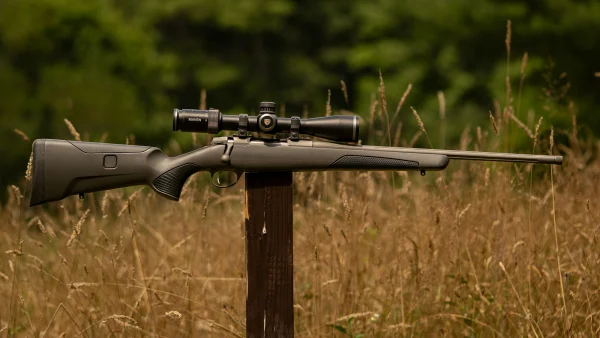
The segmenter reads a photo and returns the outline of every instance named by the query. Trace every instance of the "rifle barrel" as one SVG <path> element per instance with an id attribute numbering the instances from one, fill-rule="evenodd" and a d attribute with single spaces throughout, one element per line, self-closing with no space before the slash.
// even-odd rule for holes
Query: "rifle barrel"
<path id="1" fill-rule="evenodd" d="M 446 155 L 451 159 L 468 160 L 477 160 L 496 161 L 515 162 L 536 163 L 551 164 L 562 164 L 563 160 L 563 156 L 537 155 L 507 153 L 479 152 L 471 151 L 445 151 Z"/>
<path id="2" fill-rule="evenodd" d="M 466 151 L 454 150 L 435 149 L 415 148 L 393 147 L 370 146 L 362 146 L 366 149 L 383 150 L 391 150 L 401 152 L 427 154 L 447 155 L 449 159 L 462 160 L 497 161 L 506 162 L 538 163 L 543 164 L 554 164 L 561 165 L 563 162 L 563 156 L 540 155 L 528 154 L 503 153 L 491 152 Z"/>
<path id="3" fill-rule="evenodd" d="M 503 153 L 489 152 L 466 151 L 452 150 L 429 149 L 401 148 L 401 151 L 423 153 L 442 154 L 448 156 L 449 159 L 463 160 L 499 161 L 506 162 L 541 163 L 542 164 L 562 164 L 563 160 L 563 156 L 538 155 L 528 154 Z"/>

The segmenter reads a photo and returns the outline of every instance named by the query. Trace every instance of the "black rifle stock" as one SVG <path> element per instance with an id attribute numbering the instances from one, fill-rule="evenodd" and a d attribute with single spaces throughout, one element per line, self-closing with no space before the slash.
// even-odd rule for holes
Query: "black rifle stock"
<path id="1" fill-rule="evenodd" d="M 261 140 L 250 138 L 223 137 L 214 139 L 211 145 L 174 157 L 168 157 L 158 148 L 144 146 L 44 139 L 36 140 L 33 145 L 33 178 L 30 205 L 59 200 L 68 196 L 135 185 L 147 185 L 166 198 L 178 200 L 185 182 L 193 173 L 206 170 L 212 174 L 222 171 L 236 172 L 237 176 L 243 172 L 288 171 L 392 170 L 396 171 L 405 170 L 427 171 L 445 169 L 451 159 L 458 159 L 561 164 L 563 156 L 528 155 L 427 149 L 348 145 L 308 140 Z"/>
<path id="2" fill-rule="evenodd" d="M 31 206 L 50 201 L 60 200 L 67 196 L 136 185 L 149 185 L 156 191 L 167 198 L 178 200 L 183 185 L 189 176 L 198 171 L 210 168 L 219 168 L 222 164 L 219 159 L 223 152 L 224 146 L 207 147 L 190 153 L 175 157 L 167 157 L 160 149 L 152 147 L 45 139 L 39 139 L 33 143 L 33 167 L 32 190 L 30 204 Z"/>

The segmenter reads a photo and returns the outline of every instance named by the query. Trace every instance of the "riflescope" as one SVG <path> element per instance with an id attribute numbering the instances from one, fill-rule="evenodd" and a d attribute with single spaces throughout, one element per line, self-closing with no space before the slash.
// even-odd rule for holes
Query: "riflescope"
<path id="1" fill-rule="evenodd" d="M 218 110 L 214 109 L 204 110 L 182 109 L 175 109 L 173 113 L 173 131 L 198 132 L 216 134 L 223 130 L 238 131 L 238 136 L 245 137 L 251 132 L 257 132 L 265 134 L 288 133 L 291 139 L 298 139 L 300 134 L 310 135 L 341 142 L 358 142 L 360 119 L 356 116 L 334 116 L 303 119 L 297 117 L 285 118 L 275 116 L 275 102 L 261 102 L 258 116 L 238 115 L 231 115 L 223 114 Z"/>

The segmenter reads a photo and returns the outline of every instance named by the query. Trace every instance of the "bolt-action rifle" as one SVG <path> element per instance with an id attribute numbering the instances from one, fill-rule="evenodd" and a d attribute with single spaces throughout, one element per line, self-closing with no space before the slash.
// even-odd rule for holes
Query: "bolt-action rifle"
<path id="1" fill-rule="evenodd" d="M 427 170 L 444 170 L 451 159 L 552 164 L 562 164 L 563 156 L 556 156 L 394 147 L 358 145 L 359 133 L 359 118 L 355 116 L 334 116 L 304 119 L 298 117 L 284 118 L 275 116 L 275 102 L 261 102 L 259 116 L 235 115 L 226 115 L 214 109 L 204 110 L 175 109 L 173 113 L 173 129 L 188 132 L 201 132 L 216 134 L 223 130 L 237 131 L 237 135 L 213 138 L 211 145 L 174 157 L 168 157 L 158 148 L 146 146 L 113 144 L 47 139 L 38 139 L 33 144 L 33 174 L 30 206 L 63 199 L 68 196 L 122 187 L 138 185 L 147 185 L 164 197 L 177 201 L 186 180 L 193 174 L 200 171 L 210 171 L 214 186 L 224 188 L 234 185 L 243 172 L 368 170 L 373 171 L 389 170 L 398 171 L 409 170 L 420 171 L 423 176 Z M 278 133 L 290 134 L 288 139 L 268 139 L 259 135 L 274 135 Z M 317 141 L 300 135 L 313 136 L 337 142 Z M 251 136 L 255 131 L 260 137 Z"/>

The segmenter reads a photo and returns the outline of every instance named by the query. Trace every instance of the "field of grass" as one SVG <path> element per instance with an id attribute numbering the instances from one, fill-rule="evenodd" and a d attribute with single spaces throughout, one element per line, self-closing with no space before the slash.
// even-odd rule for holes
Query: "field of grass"
<path id="1" fill-rule="evenodd" d="M 453 161 L 447 171 L 421 176 L 417 173 L 395 172 L 296 173 L 294 177 L 294 273 L 295 331 L 297 337 L 491 336 L 506 337 L 597 336 L 600 329 L 600 272 L 598 185 L 599 162 L 590 162 L 593 141 L 579 141 L 574 118 L 573 130 L 565 132 L 572 146 L 551 146 L 551 136 L 528 130 L 537 153 L 560 152 L 567 155 L 563 167 Z M 221 191 L 201 184 L 200 173 L 189 180 L 179 203 L 166 201 L 147 188 L 124 189 L 89 195 L 84 201 L 74 197 L 46 206 L 27 208 L 27 188 L 9 187 L 10 199 L 0 210 L 0 246 L 3 256 L 0 265 L 0 327 L 2 335 L 28 337 L 165 337 L 186 336 L 243 337 L 245 333 L 245 264 L 242 184 Z M 463 132 L 462 149 L 501 150 L 503 129 L 514 122 L 498 113 L 487 132 Z"/>

